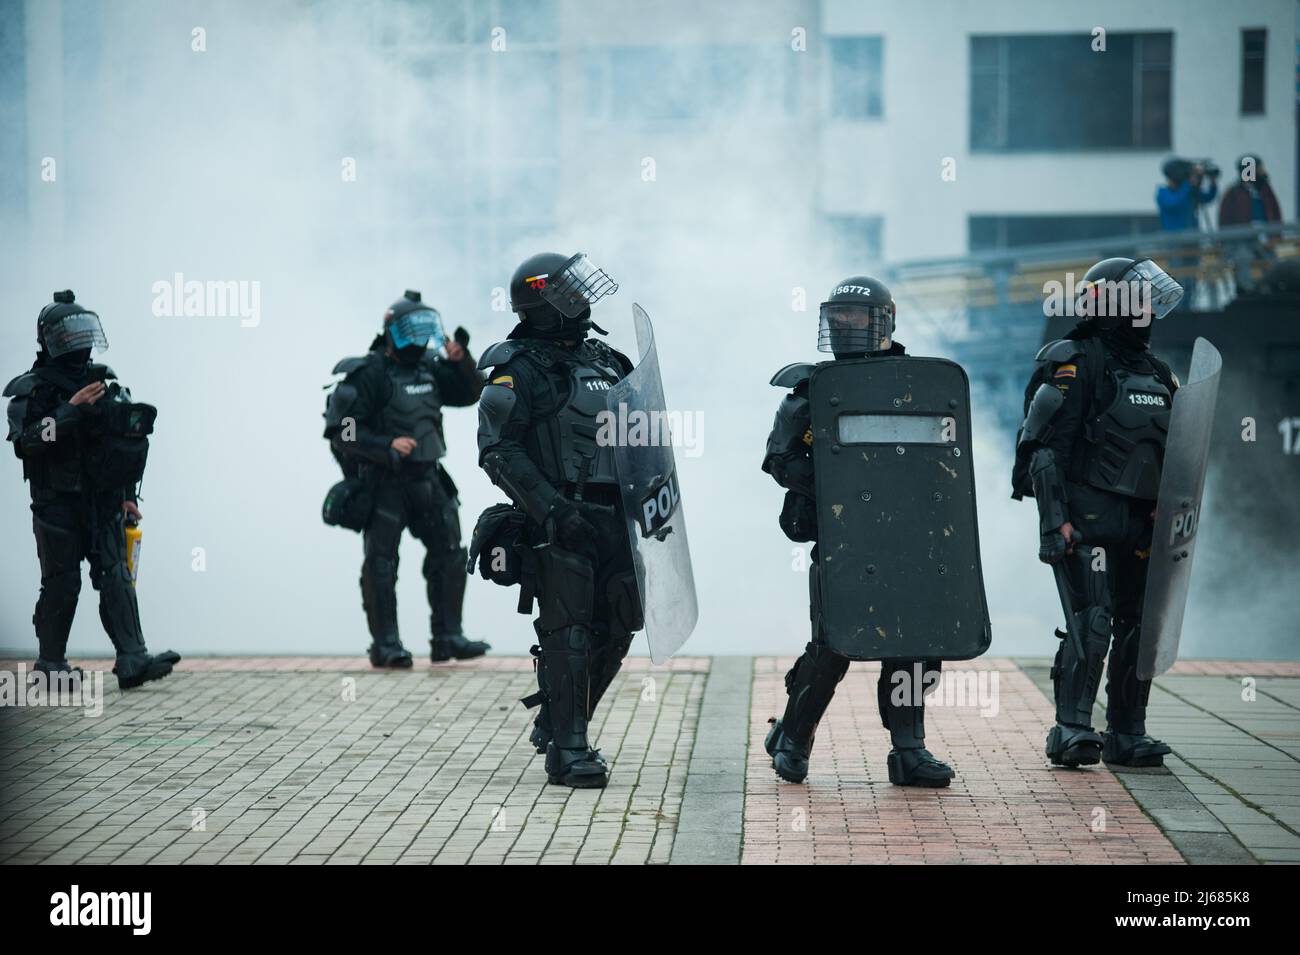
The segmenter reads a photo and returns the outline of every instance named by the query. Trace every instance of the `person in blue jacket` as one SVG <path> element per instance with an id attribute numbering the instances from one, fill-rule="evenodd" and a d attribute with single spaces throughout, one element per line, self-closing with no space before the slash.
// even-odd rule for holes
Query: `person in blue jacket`
<path id="1" fill-rule="evenodd" d="M 1163 231 L 1180 231 L 1198 228 L 1198 208 L 1213 201 L 1217 195 L 1218 168 L 1180 159 L 1171 159 L 1164 164 L 1162 170 L 1166 178 L 1166 184 L 1157 188 L 1155 196 Z"/>

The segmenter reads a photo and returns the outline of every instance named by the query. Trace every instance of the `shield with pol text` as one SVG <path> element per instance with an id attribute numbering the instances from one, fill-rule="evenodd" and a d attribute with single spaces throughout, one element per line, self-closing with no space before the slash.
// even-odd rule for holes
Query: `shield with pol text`
<path id="1" fill-rule="evenodd" d="M 1223 359 L 1217 349 L 1204 338 L 1196 338 L 1187 382 L 1175 391 L 1160 480 L 1143 608 L 1137 672 L 1140 679 L 1149 680 L 1169 669 L 1176 660 L 1188 595 Z"/>
<path id="2" fill-rule="evenodd" d="M 652 323 L 647 313 L 634 303 L 633 316 L 640 357 L 636 367 L 608 391 L 604 439 L 612 445 L 635 566 L 650 653 L 656 664 L 666 661 L 685 643 L 696 625 L 698 609 L 680 487 L 675 465 L 670 418 L 666 406 Z"/>

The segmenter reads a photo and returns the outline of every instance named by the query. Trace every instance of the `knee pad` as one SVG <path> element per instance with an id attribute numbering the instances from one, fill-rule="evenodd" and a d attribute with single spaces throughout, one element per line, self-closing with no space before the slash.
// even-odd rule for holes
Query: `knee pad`
<path id="1" fill-rule="evenodd" d="M 48 576 L 42 576 L 41 583 L 41 593 L 42 597 L 58 602 L 69 600 L 75 603 L 79 595 L 82 584 L 81 569 L 79 565 L 74 568 L 63 570 Z"/>
<path id="2" fill-rule="evenodd" d="M 451 572 L 465 573 L 465 568 L 468 558 L 467 549 L 459 548 L 435 550 L 431 548 L 426 553 L 422 567 L 425 578 Z"/>
<path id="3" fill-rule="evenodd" d="M 538 563 L 538 592 L 539 616 L 537 625 L 541 631 L 548 632 L 579 625 L 584 629 L 591 624 L 593 612 L 594 584 L 592 562 L 584 556 L 552 546 L 544 550 Z"/>
<path id="4" fill-rule="evenodd" d="M 613 577 L 608 582 L 605 589 L 606 603 L 609 609 L 609 626 L 611 634 L 618 638 L 627 637 L 630 644 L 631 635 L 642 629 L 644 625 L 643 613 L 635 575 L 630 573 Z"/>
<path id="5" fill-rule="evenodd" d="M 82 556 L 81 541 L 76 530 L 35 518 L 33 524 L 42 579 L 58 577 L 63 574 L 75 573 L 80 587 L 80 567 Z"/>
<path id="6" fill-rule="evenodd" d="M 398 560 L 386 557 L 373 555 L 368 555 L 363 562 L 363 583 L 371 581 L 378 584 L 396 583 Z"/>
<path id="7" fill-rule="evenodd" d="M 830 679 L 837 683 L 841 681 L 847 672 L 851 661 L 846 657 L 829 649 L 826 645 L 818 643 L 809 643 L 806 649 L 806 656 L 812 663 L 818 676 L 825 679 Z"/>
<path id="8" fill-rule="evenodd" d="M 118 560 L 98 568 L 92 567 L 91 576 L 92 587 L 97 591 L 102 591 L 123 586 L 129 587 L 133 586 L 131 575 L 125 560 Z"/>

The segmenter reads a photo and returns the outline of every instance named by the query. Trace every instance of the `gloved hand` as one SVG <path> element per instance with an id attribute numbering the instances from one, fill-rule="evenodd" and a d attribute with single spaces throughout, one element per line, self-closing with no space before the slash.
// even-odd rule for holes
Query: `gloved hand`
<path id="1" fill-rule="evenodd" d="M 815 501 L 806 495 L 793 491 L 788 491 L 785 496 L 782 510 L 779 520 L 779 525 L 790 540 L 797 542 L 817 541 L 817 518 Z"/>
<path id="2" fill-rule="evenodd" d="M 554 526 L 556 542 L 566 549 L 581 553 L 594 553 L 596 529 L 582 514 L 578 507 L 573 502 L 562 498 L 551 510 L 551 517 Z"/>
<path id="3" fill-rule="evenodd" d="M 1062 560 L 1066 554 L 1067 548 L 1066 541 L 1059 531 L 1055 530 L 1041 535 L 1040 541 L 1039 560 L 1047 564 L 1055 564 Z"/>
<path id="4" fill-rule="evenodd" d="M 463 348 L 467 348 L 470 341 L 470 334 L 463 326 L 459 326 L 454 330 L 453 339 Z"/>
<path id="5" fill-rule="evenodd" d="M 1068 553 L 1072 553 L 1074 544 L 1082 540 L 1082 535 L 1067 521 L 1060 528 L 1041 535 L 1039 557 L 1040 561 L 1049 564 L 1056 564 L 1065 557 Z"/>

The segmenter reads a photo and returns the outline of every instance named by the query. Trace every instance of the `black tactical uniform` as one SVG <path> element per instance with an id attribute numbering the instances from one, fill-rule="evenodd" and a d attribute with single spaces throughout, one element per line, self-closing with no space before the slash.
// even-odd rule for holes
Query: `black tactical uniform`
<path id="1" fill-rule="evenodd" d="M 33 619 L 39 646 L 36 671 L 69 671 L 66 647 L 81 588 L 81 560 L 89 562 L 93 587 L 100 593 L 100 619 L 116 650 L 115 674 L 124 690 L 168 675 L 180 656 L 170 651 L 151 656 L 143 637 L 135 589 L 126 558 L 124 502 L 135 503 L 147 452 L 147 440 L 156 412 L 151 406 L 134 403 L 109 367 L 90 362 L 91 351 L 108 347 L 97 315 L 76 304 L 72 291 L 58 292 L 38 317 L 37 336 L 41 349 L 31 370 L 8 383 L 3 394 L 9 398 L 8 434 L 30 487 L 33 524 L 41 570 L 41 588 Z M 93 382 L 105 383 L 103 394 L 94 401 L 71 405 L 68 399 Z"/>
<path id="2" fill-rule="evenodd" d="M 1133 320 L 1106 308 L 1103 282 L 1147 282 L 1153 289 L 1153 312 L 1158 318 L 1173 308 L 1183 291 L 1150 260 L 1110 259 L 1096 264 L 1085 276 L 1080 306 L 1088 316 L 1064 339 L 1047 344 L 1037 355 L 1038 366 L 1026 392 L 1026 418 L 1018 438 L 1012 497 L 1035 496 L 1040 514 L 1040 560 L 1055 565 L 1072 617 L 1052 667 L 1057 723 L 1048 736 L 1046 751 L 1053 764 L 1071 766 L 1095 764 L 1101 758 L 1122 765 L 1160 766 L 1169 746 L 1146 735 L 1145 714 L 1151 681 L 1137 679 L 1141 617 L 1157 494 L 1177 378 L 1149 349 L 1151 313 Z M 1093 731 L 1092 712 L 1108 650 L 1106 733 L 1104 738 Z M 1069 545 L 1060 528 L 1067 523 L 1074 529 Z"/>
<path id="3" fill-rule="evenodd" d="M 373 505 L 364 527 L 364 558 L 361 577 L 362 598 L 371 637 L 370 660 L 375 667 L 410 667 L 411 656 L 401 643 L 397 617 L 396 586 L 399 544 L 403 528 L 409 529 L 427 548 L 423 569 L 431 612 L 431 659 L 435 662 L 480 656 L 489 648 L 485 642 L 467 640 L 462 631 L 462 612 L 466 581 L 466 552 L 461 543 L 456 486 L 439 461 L 445 454 L 441 407 L 473 405 L 482 391 L 482 380 L 468 351 L 455 363 L 427 348 L 431 340 L 438 349 L 443 343 L 439 313 L 421 303 L 419 292 L 409 291 L 386 312 L 384 332 L 375 339 L 367 356 L 341 360 L 333 371 L 347 376 L 332 393 L 326 413 L 325 435 L 347 474 L 357 476 L 369 488 Z M 403 457 L 393 446 L 394 438 L 414 438 L 415 448 Z M 469 335 L 459 328 L 455 339 L 464 347 Z"/>
<path id="4" fill-rule="evenodd" d="M 492 368 L 480 402 L 479 459 L 490 479 L 508 494 L 521 517 L 521 544 L 529 559 L 522 576 L 521 612 L 530 612 L 534 596 L 540 607 L 536 628 L 539 692 L 524 703 L 540 706 L 531 741 L 545 754 L 549 782 L 577 787 L 602 787 L 607 781 L 607 765 L 588 742 L 587 727 L 598 702 L 615 677 L 642 622 L 637 585 L 611 448 L 597 443 L 597 415 L 606 409 L 606 391 L 633 368 L 625 356 L 601 342 L 587 339 L 591 303 L 618 288 L 582 256 L 541 254 L 524 261 L 511 280 L 511 300 L 520 321 L 506 341 L 492 346 L 483 354 L 483 366 Z"/>
<path id="5" fill-rule="evenodd" d="M 765 743 L 777 774 L 792 783 L 805 780 L 815 733 L 851 660 L 827 647 L 821 621 L 818 548 L 814 545 L 810 570 L 811 640 L 785 679 L 789 699 L 782 719 L 775 721 Z M 818 540 L 808 387 L 812 364 L 789 365 L 774 377 L 772 384 L 791 389 L 778 409 L 762 466 L 786 492 L 779 525 L 791 540 L 803 542 Z M 927 690 L 939 678 L 940 660 L 883 659 L 877 689 L 878 706 L 884 727 L 889 730 L 893 748 L 888 759 L 889 779 L 896 784 L 945 788 L 954 775 L 950 767 L 933 757 L 924 746 L 924 702 L 909 693 L 896 695 L 895 674 L 906 673 L 910 682 L 920 665 L 922 684 Z M 823 307 L 819 349 L 833 352 L 836 359 L 905 355 L 903 346 L 892 341 L 896 309 L 888 289 L 876 279 L 855 276 L 840 283 Z"/>

